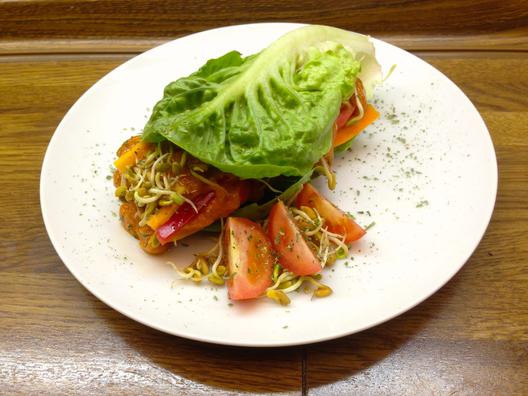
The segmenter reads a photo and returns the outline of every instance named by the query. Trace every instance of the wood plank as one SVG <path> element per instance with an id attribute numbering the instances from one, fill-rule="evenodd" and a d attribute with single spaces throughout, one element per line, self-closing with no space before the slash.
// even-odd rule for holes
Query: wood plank
<path id="1" fill-rule="evenodd" d="M 6 393 L 51 393 L 216 394 L 274 392 L 291 394 L 301 392 L 303 348 L 261 350 L 210 346 L 166 335 L 129 320 L 95 299 L 68 273 L 50 244 L 41 220 L 38 193 L 39 171 L 46 146 L 57 124 L 70 106 L 95 81 L 132 55 L 67 55 L 0 57 L 0 183 L 4 188 L 0 200 L 0 208 L 5 226 L 0 228 L 0 362 L 0 389 Z M 526 197 L 528 193 L 528 102 L 525 96 L 528 61 L 523 53 L 506 53 L 489 58 L 481 54 L 423 53 L 423 57 L 453 79 L 474 102 L 483 115 L 496 145 L 500 174 L 497 207 L 487 234 L 468 264 L 449 284 L 423 304 L 397 319 L 360 334 L 306 348 L 306 387 L 316 394 L 472 393 L 476 394 L 521 393 L 528 385 L 528 297 L 526 288 L 528 253 L 526 239 L 528 212 Z"/>
<path id="2" fill-rule="evenodd" d="M 4 303 L 0 319 L 0 342 L 2 353 L 0 360 L 0 386 L 2 393 L 43 394 L 144 394 L 161 395 L 178 393 L 182 395 L 239 394 L 246 392 L 275 392 L 279 394 L 300 394 L 300 351 L 296 349 L 237 349 L 189 341 L 165 334 L 132 321 L 103 304 L 85 290 L 68 274 L 26 274 L 2 272 L 0 279 L 0 294 Z M 57 259 L 55 265 L 62 266 Z"/>
<path id="3" fill-rule="evenodd" d="M 526 375 L 526 343 L 507 342 L 436 340 L 429 338 L 420 338 L 420 334 L 410 333 L 406 327 L 404 336 L 398 336 L 383 327 L 377 333 L 371 332 L 336 343 L 325 344 L 315 353 L 310 354 L 308 358 L 308 373 L 309 395 L 423 395 L 449 395 L 453 394 L 490 395 L 523 395 L 528 386 Z M 311 367 L 313 361 L 317 362 L 317 373 Z M 427 322 L 426 317 L 418 323 Z"/>
<path id="4" fill-rule="evenodd" d="M 171 38 L 214 27 L 264 21 L 280 21 L 325 24 L 376 35 L 420 34 L 441 36 L 446 35 L 461 36 L 465 35 L 503 33 L 520 29 L 525 32 L 527 27 L 528 7 L 524 0 L 499 1 L 495 0 L 474 0 L 467 2 L 452 0 L 409 0 L 405 1 L 387 0 L 382 3 L 365 0 L 346 2 L 335 0 L 325 1 L 323 9 L 319 0 L 288 2 L 275 0 L 235 1 L 204 0 L 199 2 L 188 0 L 179 1 L 139 0 L 132 2 L 124 0 L 104 0 L 95 2 L 88 0 L 43 0 L 37 1 L 0 1 L 0 36 L 4 39 L 39 39 L 46 38 L 67 39 L 82 38 L 86 39 L 99 38 Z"/>
<path id="5" fill-rule="evenodd" d="M 118 39 L 112 38 L 82 39 L 78 38 L 72 39 L 42 38 L 28 39 L 6 39 L 0 40 L 0 55 L 65 54 L 100 54 L 107 53 L 111 54 L 122 53 L 137 54 L 182 36 L 180 35 L 166 38 L 148 38 L 128 39 L 124 38 Z M 389 34 L 385 33 L 365 32 L 377 38 L 409 51 L 528 51 L 528 33 L 522 30 L 501 32 L 492 34 L 454 35 L 444 35 L 440 36 L 430 35 Z M 350 26 L 349 31 L 355 28 Z"/>
<path id="6" fill-rule="evenodd" d="M 512 55 L 505 58 L 500 56 L 488 57 L 482 57 L 481 54 L 451 57 L 432 54 L 421 54 L 422 58 L 438 68 L 458 85 L 474 103 L 479 110 L 493 110 L 501 112 L 526 111 L 528 104 L 528 97 L 522 92 L 528 92 L 528 56 L 524 54 Z"/>

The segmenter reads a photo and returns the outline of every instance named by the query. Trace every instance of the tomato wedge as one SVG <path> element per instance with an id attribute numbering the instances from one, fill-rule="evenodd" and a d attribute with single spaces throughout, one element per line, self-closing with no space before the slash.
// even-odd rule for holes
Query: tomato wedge
<path id="1" fill-rule="evenodd" d="M 290 217 L 285 206 L 282 201 L 278 201 L 271 209 L 269 217 L 268 234 L 275 250 L 279 255 L 279 261 L 282 266 L 297 275 L 311 275 L 317 273 L 322 269 L 321 264 L 300 233 L 293 221 Z"/>
<path id="2" fill-rule="evenodd" d="M 231 300 L 240 300 L 256 298 L 264 294 L 267 288 L 272 285 L 272 274 L 274 262 L 271 243 L 261 226 L 248 219 L 236 217 L 229 217 L 226 223 L 224 234 L 224 249 L 231 278 L 227 281 L 228 293 Z"/>
<path id="3" fill-rule="evenodd" d="M 329 231 L 338 234 L 345 236 L 345 242 L 348 243 L 355 241 L 361 238 L 366 232 L 362 227 L 357 224 L 354 220 L 323 197 L 311 184 L 306 183 L 301 191 L 298 195 L 295 203 L 298 208 L 305 206 L 316 209 L 325 220 Z"/>

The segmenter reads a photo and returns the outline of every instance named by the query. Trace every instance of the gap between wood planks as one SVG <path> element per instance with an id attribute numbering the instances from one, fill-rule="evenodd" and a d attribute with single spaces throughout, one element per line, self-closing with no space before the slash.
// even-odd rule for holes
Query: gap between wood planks
<path id="1" fill-rule="evenodd" d="M 137 54 L 172 40 L 165 38 L 140 38 L 138 39 L 99 39 L 95 40 L 77 39 L 6 40 L 0 40 L 0 56 L 25 55 L 76 54 Z M 460 36 L 377 36 L 377 38 L 407 50 L 415 52 L 429 51 L 438 52 L 453 52 L 457 51 L 472 52 L 528 52 L 528 35 L 522 34 L 505 34 Z"/>
<path id="2" fill-rule="evenodd" d="M 120 60 L 124 62 L 141 53 L 139 52 L 120 52 L 108 53 L 51 53 L 29 54 L 0 54 L 0 63 L 6 64 L 11 63 L 51 62 L 56 61 L 85 61 Z M 446 58 L 469 59 L 467 58 L 500 59 L 512 58 L 521 59 L 528 58 L 528 51 L 493 51 L 473 50 L 475 51 L 461 50 L 457 51 L 449 50 L 442 51 L 438 50 L 411 50 L 410 52 L 422 58 Z"/>

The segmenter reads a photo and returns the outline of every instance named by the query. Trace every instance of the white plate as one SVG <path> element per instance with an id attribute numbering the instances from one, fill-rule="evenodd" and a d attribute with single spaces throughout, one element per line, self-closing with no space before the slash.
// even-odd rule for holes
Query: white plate
<path id="1" fill-rule="evenodd" d="M 360 331 L 392 318 L 421 302 L 447 282 L 469 258 L 483 235 L 492 214 L 497 186 L 497 170 L 494 149 L 484 122 L 468 98 L 442 73 L 418 58 L 398 48 L 374 39 L 378 58 L 386 74 L 391 65 L 397 64 L 396 72 L 374 93 L 382 118 L 356 139 L 352 151 L 337 159 L 337 190 L 333 193 L 325 192 L 338 206 L 353 213 L 361 224 L 377 223 L 352 250 L 353 259 L 337 263 L 323 275 L 335 292 L 330 298 L 313 300 L 305 293 L 293 294 L 291 306 L 285 308 L 265 300 L 230 305 L 224 289 L 206 285 L 198 286 L 180 281 L 166 262 L 167 258 L 144 255 L 135 240 L 122 229 L 117 216 L 118 206 L 109 177 L 116 150 L 127 137 L 140 132 L 154 103 L 159 99 L 166 84 L 195 70 L 208 59 L 234 49 L 246 54 L 255 53 L 298 24 L 253 24 L 216 29 L 188 36 L 162 45 L 132 59 L 105 76 L 85 93 L 70 110 L 59 125 L 48 147 L 41 174 L 41 206 L 46 227 L 54 247 L 72 274 L 99 299 L 130 318 L 165 332 L 192 339 L 223 344 L 249 346 L 284 346 L 327 340 Z M 168 257 L 182 265 L 189 263 L 193 252 L 201 251 L 211 243 L 205 236 L 188 239 L 188 247 L 174 248 Z"/>

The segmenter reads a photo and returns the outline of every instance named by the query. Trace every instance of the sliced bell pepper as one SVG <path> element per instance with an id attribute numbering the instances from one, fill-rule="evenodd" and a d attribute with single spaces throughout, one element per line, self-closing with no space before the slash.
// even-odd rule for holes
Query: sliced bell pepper
<path id="1" fill-rule="evenodd" d="M 172 204 L 174 205 L 165 206 L 159 209 L 156 213 L 151 215 L 148 219 L 147 224 L 151 229 L 156 230 L 162 225 L 166 223 L 179 208 L 179 204 Z"/>
<path id="2" fill-rule="evenodd" d="M 372 105 L 368 104 L 365 109 L 364 116 L 359 120 L 355 123 L 349 126 L 339 129 L 336 134 L 334 141 L 334 148 L 348 141 L 357 135 L 362 131 L 369 125 L 379 118 L 379 113 Z"/>
<path id="3" fill-rule="evenodd" d="M 345 126 L 347 122 L 355 111 L 356 107 L 355 105 L 353 106 L 350 102 L 346 102 L 341 105 L 340 113 L 335 122 L 337 129 L 341 129 Z"/>
<path id="4" fill-rule="evenodd" d="M 170 218 L 167 222 L 157 228 L 156 232 L 156 236 L 159 242 L 163 245 L 169 242 L 171 242 L 175 234 L 184 226 L 192 220 L 215 198 L 216 194 L 213 190 L 200 195 L 193 200 L 196 210 L 193 206 L 186 202 L 182 204 L 174 214 Z"/>
<path id="5" fill-rule="evenodd" d="M 152 144 L 143 142 L 139 142 L 126 151 L 114 162 L 114 166 L 122 173 L 125 172 L 127 167 L 135 164 L 137 159 L 138 160 L 146 157 L 147 153 L 153 150 Z"/>

